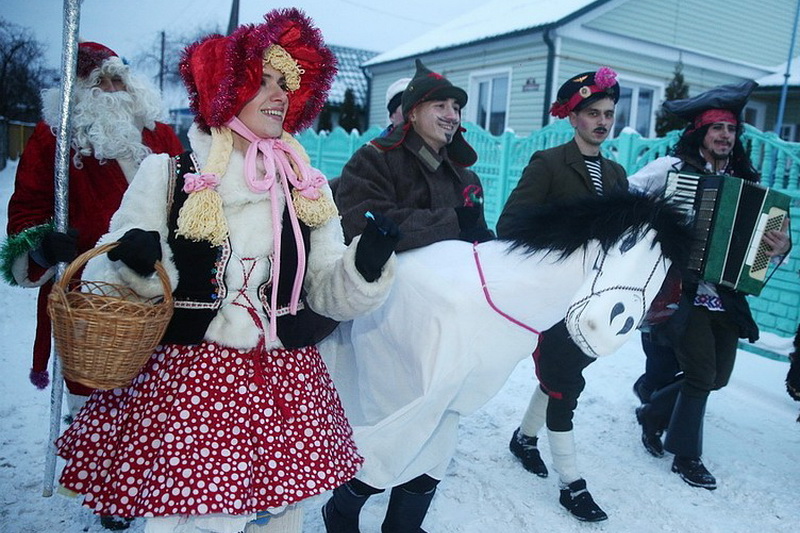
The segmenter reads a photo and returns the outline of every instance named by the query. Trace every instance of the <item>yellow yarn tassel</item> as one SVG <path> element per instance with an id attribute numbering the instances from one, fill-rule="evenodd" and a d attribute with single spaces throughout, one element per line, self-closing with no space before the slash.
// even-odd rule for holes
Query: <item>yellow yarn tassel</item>
<path id="1" fill-rule="evenodd" d="M 320 196 L 316 199 L 312 199 L 302 196 L 297 189 L 292 189 L 292 201 L 298 218 L 308 226 L 312 228 L 321 227 L 334 217 L 338 217 L 338 211 L 328 191 L 320 191 Z"/>
<path id="2" fill-rule="evenodd" d="M 226 241 L 228 234 L 227 222 L 224 216 L 222 206 L 222 199 L 216 191 L 208 189 L 191 193 L 179 212 L 176 234 L 194 241 L 209 241 L 213 246 L 218 246 Z"/>
<path id="3" fill-rule="evenodd" d="M 179 211 L 176 234 L 194 241 L 208 241 L 215 246 L 219 246 L 227 239 L 229 231 L 223 210 L 222 199 L 216 191 L 210 188 L 190 193 L 186 201 Z M 208 159 L 202 173 L 207 174 L 213 173 L 222 179 L 227 169 L 233 147 L 232 134 L 230 128 L 212 128 L 211 134 L 212 138 Z"/>
<path id="4" fill-rule="evenodd" d="M 338 217 L 338 210 L 332 198 L 328 192 L 321 190 L 319 199 L 312 199 L 302 196 L 297 189 L 292 189 L 292 202 L 299 219 L 308 226 L 312 228 L 320 227 L 327 223 L 332 217 Z M 306 163 L 310 165 L 310 159 L 302 145 L 291 135 L 285 132 L 282 134 L 282 140 L 291 146 Z M 292 163 L 295 173 L 298 173 L 299 169 Z"/>

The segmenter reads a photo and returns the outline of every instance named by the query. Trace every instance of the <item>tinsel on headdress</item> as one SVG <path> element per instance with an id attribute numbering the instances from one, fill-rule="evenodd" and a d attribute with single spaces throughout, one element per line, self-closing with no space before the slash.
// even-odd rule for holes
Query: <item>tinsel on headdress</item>
<path id="1" fill-rule="evenodd" d="M 311 125 L 325 103 L 336 72 L 336 59 L 332 51 L 325 46 L 321 33 L 299 9 L 275 9 L 264 16 L 265 24 L 240 26 L 229 36 L 211 35 L 185 48 L 180 65 L 180 71 L 190 98 L 190 107 L 195 112 L 197 125 L 207 133 L 211 127 L 221 127 L 239 112 L 246 102 L 256 94 L 260 85 L 263 69 L 264 52 L 272 45 L 279 45 L 296 63 L 302 74 L 302 84 L 292 92 L 283 128 L 290 133 L 295 133 Z"/>

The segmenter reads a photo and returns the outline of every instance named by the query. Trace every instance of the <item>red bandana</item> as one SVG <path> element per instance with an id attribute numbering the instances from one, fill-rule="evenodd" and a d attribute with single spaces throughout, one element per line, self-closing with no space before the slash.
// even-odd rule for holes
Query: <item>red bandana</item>
<path id="1" fill-rule="evenodd" d="M 710 109 L 701 113 L 694 119 L 693 128 L 695 130 L 709 124 L 720 122 L 727 122 L 738 126 L 738 121 L 734 113 L 728 110 L 720 109 Z"/>

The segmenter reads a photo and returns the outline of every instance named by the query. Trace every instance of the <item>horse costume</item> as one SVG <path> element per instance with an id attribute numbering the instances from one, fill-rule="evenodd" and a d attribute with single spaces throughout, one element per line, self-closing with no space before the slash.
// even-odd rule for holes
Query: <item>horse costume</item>
<path id="1" fill-rule="evenodd" d="M 320 345 L 354 430 L 356 443 L 366 462 L 357 477 L 373 487 L 392 487 L 425 473 L 442 476 L 456 448 L 458 419 L 477 410 L 496 394 L 518 362 L 530 355 L 540 333 L 565 317 L 572 338 L 592 357 L 613 353 L 637 329 L 663 282 L 672 263 L 684 264 L 691 236 L 682 216 L 660 200 L 629 194 L 587 198 L 567 209 L 557 204 L 519 215 L 512 238 L 473 245 L 459 241 L 445 241 L 400 254 L 397 277 L 388 300 L 377 311 L 343 324 Z"/>

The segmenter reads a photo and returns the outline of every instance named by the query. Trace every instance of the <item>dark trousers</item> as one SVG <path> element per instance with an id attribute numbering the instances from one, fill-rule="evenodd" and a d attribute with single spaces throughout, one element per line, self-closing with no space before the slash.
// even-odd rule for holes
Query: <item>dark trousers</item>
<path id="1" fill-rule="evenodd" d="M 738 343 L 739 329 L 727 313 L 719 311 L 711 311 L 703 307 L 692 306 L 682 337 L 674 339 L 675 352 L 685 376 L 670 421 L 664 445 L 666 450 L 676 455 L 700 458 L 703 450 L 703 422 L 707 398 L 711 391 L 720 389 L 727 385 L 733 370 Z"/>
<path id="2" fill-rule="evenodd" d="M 546 415 L 546 426 L 552 431 L 569 431 L 573 429 L 572 421 L 577 401 L 585 386 L 585 380 L 582 375 L 582 370 L 596 360 L 586 355 L 570 338 L 563 320 L 543 333 L 539 343 L 533 355 L 535 361 L 537 377 L 543 390 L 548 394 L 549 398 Z"/>

